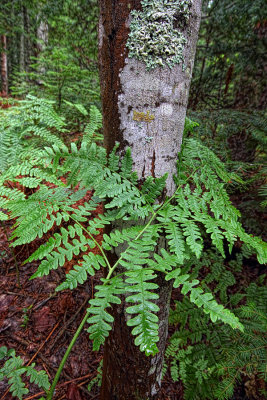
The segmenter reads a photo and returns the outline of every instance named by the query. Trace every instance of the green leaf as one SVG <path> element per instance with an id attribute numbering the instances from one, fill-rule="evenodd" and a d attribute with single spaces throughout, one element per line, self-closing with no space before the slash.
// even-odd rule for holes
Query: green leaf
<path id="1" fill-rule="evenodd" d="M 90 306 L 88 310 L 92 316 L 88 318 L 87 322 L 92 325 L 88 329 L 89 334 L 90 332 L 90 337 L 93 341 L 93 350 L 99 350 L 100 346 L 103 344 L 111 329 L 111 325 L 114 319 L 106 310 L 108 308 L 113 304 L 120 304 L 121 302 L 120 298 L 117 296 L 123 292 L 124 285 L 122 279 L 118 277 L 114 277 L 108 281 L 103 278 L 101 279 L 103 283 L 100 287 L 100 285 L 96 286 L 97 291 L 94 299 L 89 300 Z"/>
<path id="2" fill-rule="evenodd" d="M 125 289 L 125 291 L 134 294 L 127 296 L 126 301 L 128 303 L 135 303 L 135 305 L 126 308 L 126 312 L 129 314 L 138 314 L 127 321 L 127 326 L 134 326 L 132 333 L 136 337 L 135 342 L 136 346 L 139 346 L 141 351 L 144 351 L 146 355 L 155 355 L 158 351 L 156 344 L 159 339 L 158 334 L 158 317 L 154 314 L 160 309 L 152 300 L 158 299 L 159 295 L 150 291 L 157 289 L 158 285 L 150 281 L 156 277 L 152 270 L 144 269 L 139 269 L 134 271 L 128 271 L 125 273 L 126 277 L 126 284 L 128 284 Z"/>

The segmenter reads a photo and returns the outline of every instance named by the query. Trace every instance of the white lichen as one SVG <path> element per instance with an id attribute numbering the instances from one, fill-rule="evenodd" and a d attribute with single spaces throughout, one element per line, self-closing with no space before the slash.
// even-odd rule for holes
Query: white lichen
<path id="1" fill-rule="evenodd" d="M 133 57 L 145 63 L 148 70 L 152 69 L 158 66 L 163 67 L 167 65 L 170 68 L 183 61 L 183 53 L 186 40 L 182 32 L 190 16 L 190 9 L 192 5 L 192 0 L 141 0 L 142 7 L 142 11 L 135 10 L 131 12 L 131 17 L 130 32 L 126 46 L 130 49 L 128 55 L 131 59 Z"/>

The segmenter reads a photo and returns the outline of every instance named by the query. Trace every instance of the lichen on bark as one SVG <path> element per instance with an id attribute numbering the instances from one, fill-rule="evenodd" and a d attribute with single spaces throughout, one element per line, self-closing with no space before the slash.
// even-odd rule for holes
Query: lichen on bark
<path id="1" fill-rule="evenodd" d="M 129 50 L 128 58 L 134 58 L 145 63 L 148 71 L 158 66 L 171 68 L 176 64 L 183 62 L 183 54 L 186 38 L 182 32 L 188 21 L 192 4 L 192 0 L 141 0 L 142 7 L 142 11 L 133 10 L 131 13 L 132 20 L 130 26 L 130 32 L 126 46 Z"/>

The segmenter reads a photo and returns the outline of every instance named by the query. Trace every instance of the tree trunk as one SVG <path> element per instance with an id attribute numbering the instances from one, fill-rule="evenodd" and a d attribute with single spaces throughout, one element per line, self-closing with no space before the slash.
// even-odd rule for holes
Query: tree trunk
<path id="1" fill-rule="evenodd" d="M 24 5 L 22 8 L 23 13 L 24 25 L 24 59 L 25 71 L 28 72 L 29 72 L 30 61 L 31 51 L 30 32 L 30 20 L 27 8 Z"/>
<path id="2" fill-rule="evenodd" d="M 120 143 L 119 151 L 123 154 L 127 146 L 131 148 L 134 168 L 141 182 L 147 176 L 159 177 L 168 172 L 166 193 L 169 197 L 176 190 L 172 175 L 176 173 L 177 156 L 181 145 L 189 91 L 200 19 L 201 0 L 191 0 L 188 13 L 184 12 L 178 1 L 164 6 L 164 13 L 151 16 L 150 7 L 140 0 L 128 0 L 120 1 L 100 0 L 99 49 L 100 75 L 105 145 L 109 152 L 116 142 Z M 159 334 L 160 340 L 157 344 L 160 353 L 153 357 L 146 357 L 135 345 L 129 329 L 126 325 L 127 317 L 123 303 L 113 309 L 114 322 L 113 328 L 105 344 L 101 400 L 118 400 L 155 399 L 159 397 L 163 360 L 168 329 L 169 301 L 172 287 L 159 275 L 157 279 L 159 286 Z M 137 28 L 137 36 L 127 43 L 129 32 L 134 30 L 134 25 L 129 23 L 134 19 L 133 10 L 137 10 L 142 15 L 141 22 L 146 30 L 146 26 L 160 31 L 167 26 L 168 37 L 166 43 L 174 44 L 177 32 L 184 36 L 181 42 L 182 55 L 179 63 L 174 63 L 172 69 L 166 65 L 168 60 L 164 58 L 167 52 L 160 50 L 161 37 L 154 35 L 154 58 L 152 59 L 153 69 L 149 69 L 149 62 L 146 55 L 151 53 L 151 44 L 143 40 L 139 40 L 143 60 L 128 56 L 128 47 L 138 42 L 139 33 Z M 155 0 L 156 7 L 163 4 L 162 0 Z"/>
<path id="3" fill-rule="evenodd" d="M 48 43 L 48 25 L 46 21 L 40 20 L 39 25 L 37 29 L 37 53 L 36 55 L 38 59 L 38 71 L 41 75 L 41 76 L 45 74 L 46 70 L 44 65 L 41 65 L 39 58 L 41 54 L 45 49 Z M 42 80 L 38 80 L 38 84 L 43 84 Z"/>
<path id="4" fill-rule="evenodd" d="M 7 42 L 6 35 L 1 35 L 1 80 L 2 92 L 2 96 L 5 97 L 8 95 L 8 77 L 7 58 Z"/>
<path id="5" fill-rule="evenodd" d="M 19 58 L 20 72 L 24 72 L 25 70 L 25 43 L 24 26 L 24 18 L 23 13 L 22 11 L 20 15 L 21 21 L 21 26 L 20 39 L 20 43 L 19 50 L 20 48 L 19 54 Z"/>

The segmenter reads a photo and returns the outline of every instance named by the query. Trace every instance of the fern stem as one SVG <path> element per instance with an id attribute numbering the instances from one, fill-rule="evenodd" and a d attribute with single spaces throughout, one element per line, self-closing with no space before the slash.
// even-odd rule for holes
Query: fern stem
<path id="1" fill-rule="evenodd" d="M 68 347 L 60 364 L 53 381 L 51 386 L 47 395 L 47 400 L 52 400 L 54 392 L 62 371 L 69 355 L 79 336 L 88 318 L 90 313 L 88 312 L 87 312 L 71 341 L 71 342 Z"/>
<path id="2" fill-rule="evenodd" d="M 102 255 L 106 262 L 109 269 L 109 270 L 112 269 L 112 268 L 104 251 L 102 247 L 95 239 L 89 231 L 85 228 L 84 228 L 82 224 L 70 215 L 69 215 L 71 219 L 75 221 L 90 237 L 92 239 L 99 249 Z"/>

